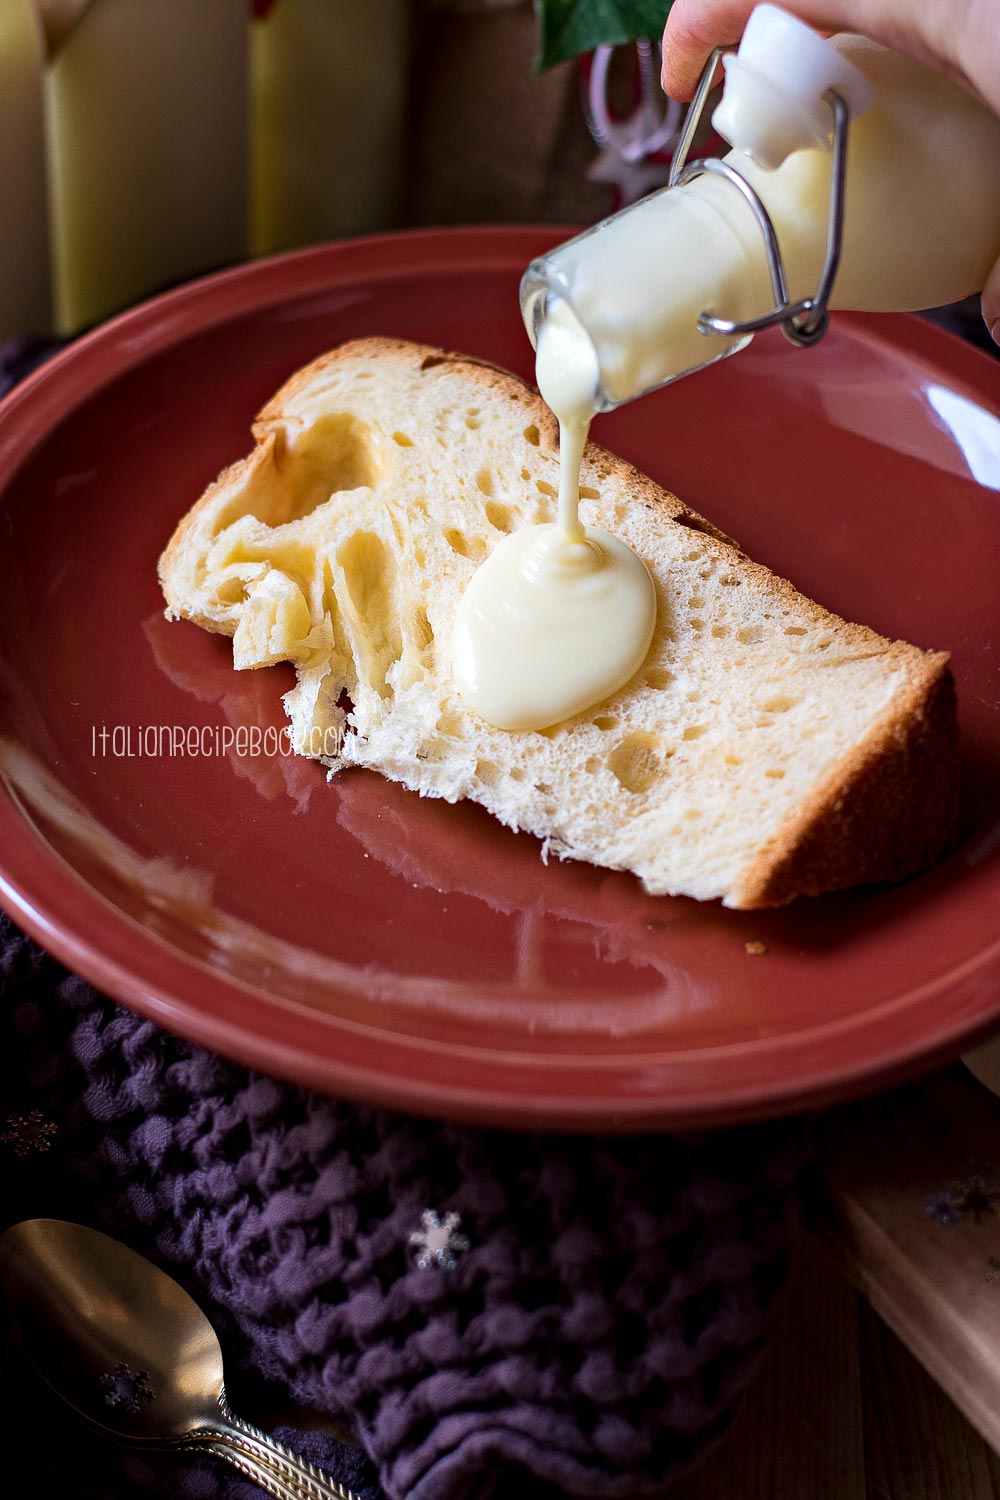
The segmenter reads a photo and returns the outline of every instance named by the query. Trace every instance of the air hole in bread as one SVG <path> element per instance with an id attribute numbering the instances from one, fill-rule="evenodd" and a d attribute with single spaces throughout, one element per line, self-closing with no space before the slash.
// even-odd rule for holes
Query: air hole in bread
<path id="1" fill-rule="evenodd" d="M 229 605 L 242 603 L 246 596 L 246 581 L 235 575 L 220 582 L 214 590 L 215 597 L 221 605 Z"/>
<path id="2" fill-rule="evenodd" d="M 658 753 L 660 741 L 647 731 L 634 731 L 626 736 L 614 749 L 608 759 L 609 769 L 625 790 L 635 794 L 646 791 L 658 778 L 662 771 L 662 762 Z"/>
<path id="3" fill-rule="evenodd" d="M 690 725 L 684 729 L 682 737 L 685 741 L 690 741 L 702 737 L 706 732 L 706 726 L 700 725 Z"/>
<path id="4" fill-rule="evenodd" d="M 540 480 L 536 482 L 536 487 L 540 493 L 544 494 L 552 498 L 556 498 L 557 494 L 557 490 L 548 482 Z"/>
<path id="5" fill-rule="evenodd" d="M 511 509 L 507 506 L 495 501 L 491 501 L 485 506 L 487 521 L 497 530 L 503 532 L 510 532 L 513 528 L 514 517 Z"/>
<path id="6" fill-rule="evenodd" d="M 662 690 L 668 687 L 674 679 L 670 671 L 663 669 L 652 669 L 645 674 L 645 685 L 654 690 Z"/>
<path id="7" fill-rule="evenodd" d="M 688 608 L 699 609 L 703 607 L 705 602 L 704 598 L 695 596 L 688 599 Z"/>
<path id="8" fill-rule="evenodd" d="M 459 715 L 446 711 L 439 716 L 435 727 L 442 735 L 451 736 L 460 736 L 463 731 L 463 722 Z"/>
<path id="9" fill-rule="evenodd" d="M 479 414 L 479 410 L 474 408 L 468 410 L 465 417 L 465 424 L 468 429 L 475 430 L 480 427 Z"/>
<path id="10" fill-rule="evenodd" d="M 725 574 L 720 577 L 719 582 L 721 586 L 730 587 L 736 587 L 740 585 L 741 580 L 733 575 Z"/>
<path id="11" fill-rule="evenodd" d="M 711 633 L 714 638 L 721 639 L 726 637 L 729 633 L 729 627 L 723 624 L 717 624 L 712 627 Z"/>
<path id="12" fill-rule="evenodd" d="M 409 618 L 409 633 L 417 650 L 422 652 L 432 645 L 434 638 L 433 632 L 426 610 L 423 606 L 417 606 L 412 611 Z"/>
<path id="13" fill-rule="evenodd" d="M 766 777 L 772 779 L 783 779 L 786 774 L 785 770 L 778 768 L 767 769 L 765 773 Z"/>
<path id="14" fill-rule="evenodd" d="M 800 701 L 793 697 L 785 695 L 778 695 L 765 702 L 762 706 L 762 711 L 766 713 L 781 713 L 786 712 L 795 706 Z"/>
<path id="15" fill-rule="evenodd" d="M 404 448 L 413 446 L 413 440 L 407 435 L 400 431 L 393 432 L 393 441 L 399 446 Z"/>
<path id="16" fill-rule="evenodd" d="M 807 630 L 803 627 L 793 626 L 785 627 L 784 633 L 788 636 L 803 636 L 807 634 Z"/>
<path id="17" fill-rule="evenodd" d="M 539 429 L 536 424 L 531 424 L 523 430 L 523 436 L 528 443 L 534 447 L 538 447 L 540 443 L 540 434 Z"/>
<path id="18" fill-rule="evenodd" d="M 585 763 L 585 772 L 590 775 L 597 774 L 602 768 L 604 763 L 600 757 L 589 757 Z"/>
<path id="19" fill-rule="evenodd" d="M 692 618 L 689 622 L 692 628 L 696 631 L 701 632 L 705 627 L 705 621 L 700 618 Z"/>
<path id="20" fill-rule="evenodd" d="M 742 758 L 734 754 L 727 754 L 724 758 L 725 764 L 732 767 L 737 767 L 743 764 Z"/>
<path id="21" fill-rule="evenodd" d="M 337 492 L 376 487 L 382 467 L 375 435 L 369 425 L 349 413 L 328 413 L 312 422 L 290 441 L 286 432 L 283 443 L 279 438 L 275 446 L 275 465 L 281 482 L 270 491 L 274 504 L 270 513 L 256 516 L 266 524 L 275 526 L 306 517 Z"/>
<path id="22" fill-rule="evenodd" d="M 618 726 L 619 720 L 613 716 L 599 716 L 593 720 L 594 727 L 602 731 L 610 731 Z"/>
<path id="23" fill-rule="evenodd" d="M 522 467 L 521 472 L 521 480 L 526 481 L 530 480 L 530 471 L 526 468 Z"/>
<path id="24" fill-rule="evenodd" d="M 494 492 L 494 486 L 493 477 L 491 473 L 488 469 L 484 468 L 478 471 L 476 478 L 477 487 L 484 496 L 491 497 Z"/>
<path id="25" fill-rule="evenodd" d="M 457 554 L 467 558 L 477 560 L 483 558 L 488 550 L 487 544 L 482 537 L 467 537 L 455 528 L 447 528 L 444 532 L 444 536 L 450 548 Z"/>
<path id="26" fill-rule="evenodd" d="M 703 695 L 700 691 L 696 690 L 686 693 L 686 700 L 689 702 L 697 702 L 701 701 Z"/>
<path id="27" fill-rule="evenodd" d="M 580 484 L 579 491 L 579 495 L 581 499 L 600 499 L 600 491 L 594 488 Z"/>
<path id="28" fill-rule="evenodd" d="M 827 650 L 832 643 L 832 638 L 824 638 L 817 643 L 817 650 Z"/>
<path id="29" fill-rule="evenodd" d="M 431 355 L 424 358 L 420 366 L 420 371 L 425 372 L 434 368 L 446 362 L 446 356 L 442 355 Z"/>
<path id="30" fill-rule="evenodd" d="M 402 654 L 402 635 L 399 621 L 397 572 L 395 563 L 380 538 L 371 532 L 358 531 L 343 542 L 336 554 L 336 561 L 343 574 L 345 591 L 351 607 L 358 641 L 363 643 L 363 656 L 358 662 L 359 673 L 381 697 L 392 696 L 385 676 Z"/>
<path id="31" fill-rule="evenodd" d="M 764 632 L 761 626 L 745 626 L 736 632 L 736 640 L 742 644 L 758 644 L 764 637 Z"/>
<path id="32" fill-rule="evenodd" d="M 678 515 L 675 519 L 678 524 L 694 531 L 709 535 L 715 534 L 712 528 L 692 513 L 685 511 Z"/>
<path id="33" fill-rule="evenodd" d="M 685 554 L 683 560 L 689 562 L 693 562 L 700 561 L 703 556 L 702 552 L 698 550 Z"/>
<path id="34" fill-rule="evenodd" d="M 525 780 L 525 772 L 521 767 L 513 766 L 508 773 L 511 780 L 515 782 L 521 782 Z"/>
<path id="35" fill-rule="evenodd" d="M 495 762 L 487 759 L 479 759 L 476 763 L 476 775 L 478 780 L 487 786 L 494 786 L 499 776 L 499 768 Z"/>

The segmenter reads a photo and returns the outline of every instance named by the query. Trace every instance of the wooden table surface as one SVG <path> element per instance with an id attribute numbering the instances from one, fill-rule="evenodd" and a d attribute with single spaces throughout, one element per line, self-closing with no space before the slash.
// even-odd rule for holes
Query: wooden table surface
<path id="1" fill-rule="evenodd" d="M 1000 1098 L 958 1063 L 917 1083 L 829 1113 L 817 1122 L 818 1170 L 806 1201 L 812 1231 L 804 1236 L 787 1298 L 761 1369 L 729 1437 L 703 1467 L 675 1490 L 680 1500 L 1000 1500 L 1000 1232 Z M 1000 1082 L 1000 1043 L 976 1061 L 995 1090 Z"/>
<path id="2" fill-rule="evenodd" d="M 757 1373 L 728 1436 L 694 1472 L 669 1491 L 669 1500 L 1000 1500 L 1000 1457 L 947 1394 L 953 1389 L 985 1430 L 1000 1432 L 1000 1041 L 994 1050 L 995 1094 L 982 1087 L 960 1063 L 914 1084 L 828 1113 L 816 1121 L 818 1165 L 804 1198 L 809 1226 L 800 1238 L 790 1283 Z M 971 1174 L 982 1173 L 985 1207 L 975 1200 L 946 1222 L 927 1210 L 950 1195 L 955 1209 Z M 553 1490 L 526 1482 L 517 1489 L 519 1500 L 557 1500 Z M 875 1302 L 921 1356 L 919 1361 L 873 1307 Z"/>
<path id="3" fill-rule="evenodd" d="M 758 1376 L 728 1437 L 697 1471 L 671 1491 L 671 1500 L 1000 1500 L 1000 1459 L 855 1289 L 824 1246 L 810 1234 L 804 1238 L 787 1298 Z"/>

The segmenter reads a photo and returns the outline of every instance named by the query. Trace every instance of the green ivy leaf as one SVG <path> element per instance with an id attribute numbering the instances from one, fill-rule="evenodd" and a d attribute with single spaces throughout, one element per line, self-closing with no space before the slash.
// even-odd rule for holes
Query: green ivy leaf
<path id="1" fill-rule="evenodd" d="M 642 37 L 659 38 L 673 0 L 534 0 L 540 28 L 540 52 L 537 65 L 540 71 L 602 45 L 616 45 Z"/>

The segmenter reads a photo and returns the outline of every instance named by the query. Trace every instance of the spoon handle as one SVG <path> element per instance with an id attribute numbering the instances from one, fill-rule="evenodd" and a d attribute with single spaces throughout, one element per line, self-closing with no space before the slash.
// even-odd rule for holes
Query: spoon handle
<path id="1" fill-rule="evenodd" d="M 258 1461 L 245 1449 L 227 1440 L 185 1445 L 187 1451 L 198 1453 L 208 1451 L 256 1484 L 274 1500 L 304 1500 L 304 1492 L 288 1483 L 270 1466 Z"/>
<path id="2" fill-rule="evenodd" d="M 212 1437 L 253 1459 L 293 1492 L 292 1500 L 360 1500 L 354 1493 L 278 1442 L 273 1437 L 237 1416 L 224 1406 L 222 1412 L 223 1421 L 213 1430 Z"/>

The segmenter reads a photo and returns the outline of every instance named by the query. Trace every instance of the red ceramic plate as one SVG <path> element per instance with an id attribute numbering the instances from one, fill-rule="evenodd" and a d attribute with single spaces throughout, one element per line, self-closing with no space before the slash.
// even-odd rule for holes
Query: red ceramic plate
<path id="1" fill-rule="evenodd" d="M 318 249 L 215 276 L 144 306 L 83 339 L 0 406 L 0 897 L 12 915 L 61 958 L 129 1005 L 202 1044 L 311 1085 L 403 1108 L 514 1125 L 620 1128 L 720 1123 L 828 1101 L 901 1077 L 953 1052 L 1000 1016 L 1000 367 L 914 319 L 842 317 L 819 350 L 794 353 L 777 338 L 598 422 L 598 436 L 737 536 L 759 558 L 841 614 L 954 654 L 965 745 L 964 841 L 948 863 L 898 889 L 857 892 L 759 916 L 644 895 L 630 876 L 541 861 L 536 841 L 507 833 L 476 808 L 423 801 L 365 772 L 327 786 L 319 766 L 274 751 L 287 670 L 233 674 L 228 641 L 162 618 L 154 564 L 175 523 L 221 466 L 246 451 L 251 416 L 290 372 L 339 340 L 377 332 L 445 344 L 530 372 L 531 358 L 516 306 L 520 270 L 554 233 L 500 228 L 391 237 Z"/>

